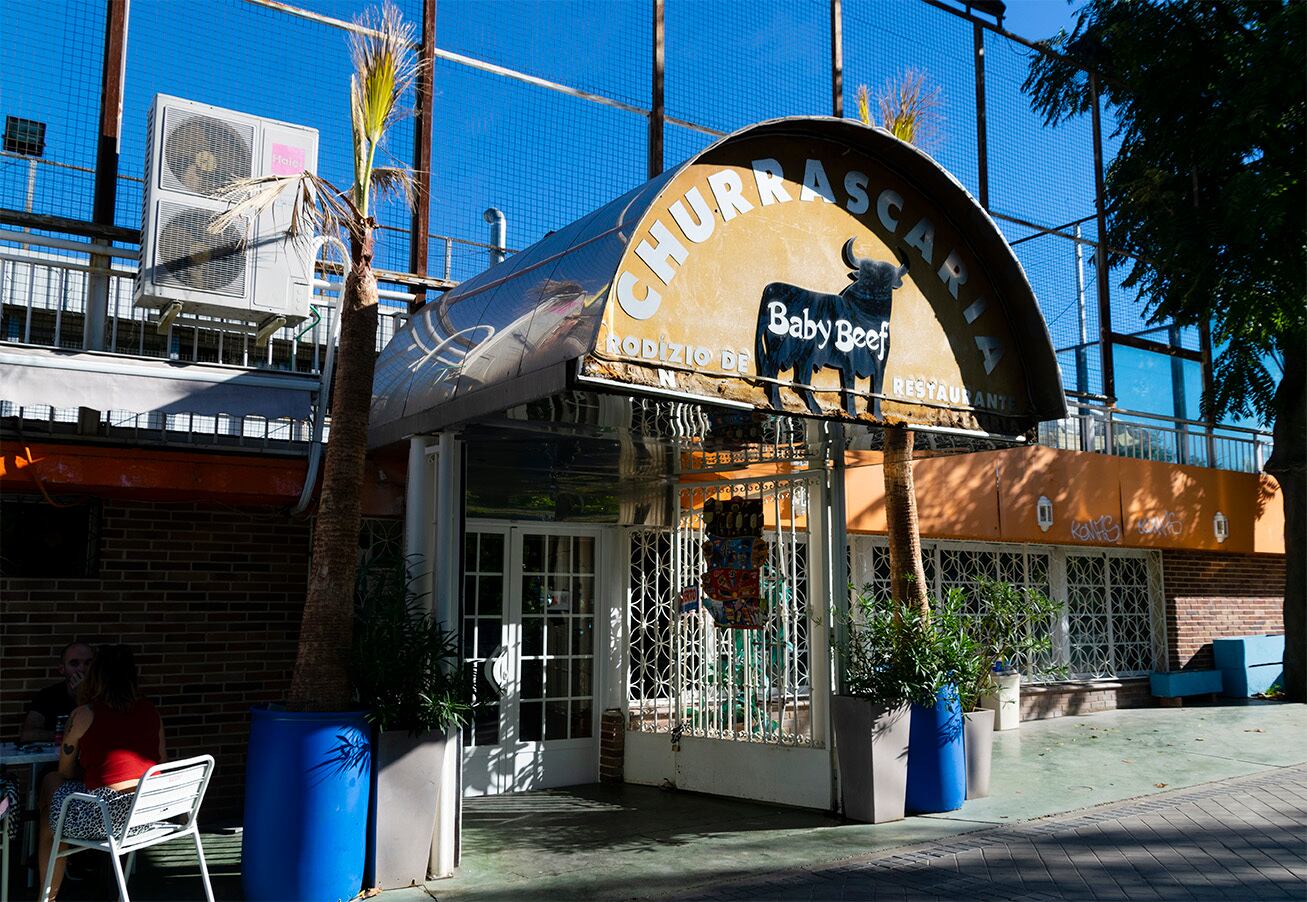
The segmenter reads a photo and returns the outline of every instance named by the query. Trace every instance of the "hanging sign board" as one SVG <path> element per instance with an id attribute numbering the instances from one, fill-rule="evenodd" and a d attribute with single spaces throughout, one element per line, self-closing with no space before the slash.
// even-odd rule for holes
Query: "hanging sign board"
<path id="1" fill-rule="evenodd" d="M 1066 416 L 1060 375 L 1042 315 L 1020 265 L 996 225 L 959 183 L 928 156 L 884 132 L 846 120 L 812 117 L 760 122 L 723 139 L 684 163 L 466 281 L 411 317 L 378 358 L 370 430 L 373 445 L 488 415 L 585 381 L 615 391 L 668 393 L 734 407 L 742 419 L 720 429 L 748 433 L 750 415 L 784 413 L 1019 436 L 1039 422 Z"/>
<path id="2" fill-rule="evenodd" d="M 878 131 L 859 129 L 876 140 L 858 144 L 814 134 L 740 136 L 711 148 L 672 177 L 634 227 L 610 289 L 597 340 L 583 372 L 605 378 L 792 413 L 1010 434 L 1023 432 L 1038 419 L 1062 413 L 1060 382 L 1053 385 L 1057 399 L 1043 399 L 1029 390 L 1033 371 L 1045 379 L 1057 372 L 1038 308 L 1009 248 L 966 192 L 924 156 Z M 924 186 L 904 171 L 904 159 L 935 176 Z M 876 145 L 900 145 L 898 165 L 875 154 Z M 1013 329 L 1013 316 L 1035 317 L 1037 328 Z"/>

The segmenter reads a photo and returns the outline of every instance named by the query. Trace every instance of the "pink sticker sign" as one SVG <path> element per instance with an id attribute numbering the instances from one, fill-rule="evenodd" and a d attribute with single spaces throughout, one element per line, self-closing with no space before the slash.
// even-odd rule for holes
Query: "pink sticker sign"
<path id="1" fill-rule="evenodd" d="M 295 175 L 305 170 L 305 148 L 276 143 L 272 143 L 271 150 L 270 170 L 273 175 Z"/>

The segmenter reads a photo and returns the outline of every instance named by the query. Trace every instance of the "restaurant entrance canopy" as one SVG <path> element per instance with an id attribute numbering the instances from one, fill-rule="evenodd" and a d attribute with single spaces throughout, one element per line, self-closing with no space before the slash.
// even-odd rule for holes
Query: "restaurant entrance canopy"
<path id="1" fill-rule="evenodd" d="M 386 347 L 378 361 L 371 421 L 374 447 L 488 415 L 564 390 L 586 388 L 658 395 L 740 408 L 876 423 L 895 423 L 1016 438 L 1040 421 L 1065 416 L 1061 379 L 1043 318 L 1020 265 L 995 224 L 959 183 L 928 156 L 881 130 L 834 118 L 791 118 L 764 122 L 728 136 L 675 168 L 477 276 L 419 311 Z"/>

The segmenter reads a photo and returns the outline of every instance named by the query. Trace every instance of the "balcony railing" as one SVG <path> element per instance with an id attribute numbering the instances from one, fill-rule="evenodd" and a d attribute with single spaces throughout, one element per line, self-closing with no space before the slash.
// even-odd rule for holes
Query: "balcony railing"
<path id="1" fill-rule="evenodd" d="M 1273 449 L 1270 433 L 1236 426 L 1218 425 L 1213 429 L 1198 421 L 1100 406 L 1068 397 L 1071 415 L 1064 419 L 1039 424 L 1039 444 L 1059 449 L 1095 452 L 1136 459 L 1246 472 L 1260 472 Z"/>
<path id="2" fill-rule="evenodd" d="M 309 322 L 279 330 L 260 348 L 247 324 L 196 316 L 173 324 L 161 334 L 146 310 L 132 306 L 136 252 L 114 247 L 115 265 L 111 270 L 106 350 L 138 357 L 213 363 L 258 370 L 317 375 L 323 366 L 334 313 L 329 297 L 339 292 L 340 280 L 318 279 Z M 1260 472 L 1271 451 L 1270 434 L 1236 426 L 1209 427 L 1197 421 L 1105 407 L 1089 398 L 1068 397 L 1071 416 L 1039 426 L 1039 443 L 1053 448 L 1095 452 L 1130 458 L 1246 472 Z M 63 349 L 82 349 L 90 257 L 85 243 L 0 228 L 0 344 Z M 247 416 L 216 417 L 111 411 L 104 412 L 101 429 L 169 443 L 298 445 L 308 439 L 303 421 L 272 422 Z M 413 297 L 402 284 L 383 289 L 377 347 L 380 351 L 407 319 L 407 301 Z M 34 427 L 59 429 L 78 419 L 77 411 L 6 404 L 0 416 L 16 417 Z"/>

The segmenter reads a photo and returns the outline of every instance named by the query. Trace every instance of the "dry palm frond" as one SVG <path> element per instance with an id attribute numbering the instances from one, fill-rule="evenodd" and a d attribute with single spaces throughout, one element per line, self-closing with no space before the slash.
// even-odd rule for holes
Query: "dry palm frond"
<path id="1" fill-rule="evenodd" d="M 866 126 L 873 126 L 871 115 L 870 104 L 870 93 L 867 85 L 863 84 L 858 86 L 857 93 L 857 102 L 858 116 L 861 122 Z"/>
<path id="2" fill-rule="evenodd" d="M 364 216 L 369 215 L 368 193 L 373 181 L 371 175 L 376 152 L 388 129 L 403 113 L 400 101 L 411 88 L 418 72 L 418 65 L 412 51 L 415 35 L 414 27 L 404 22 L 398 8 L 386 1 L 379 13 L 372 11 L 355 20 L 361 30 L 351 34 L 351 56 L 355 70 L 351 80 L 351 117 L 354 141 L 354 202 Z"/>
<path id="3" fill-rule="evenodd" d="M 389 198 L 402 198 L 410 209 L 415 204 L 415 173 L 406 167 L 398 166 L 387 166 L 372 168 L 372 187 L 378 200 Z"/>
<path id="4" fill-rule="evenodd" d="M 939 126 L 943 119 L 939 111 L 941 103 L 939 86 L 928 87 L 925 72 L 909 67 L 897 77 L 886 82 L 877 97 L 880 125 L 899 139 L 920 147 L 929 147 L 938 141 Z"/>
<path id="5" fill-rule="evenodd" d="M 306 171 L 292 175 L 273 175 L 242 179 L 231 183 L 217 195 L 218 199 L 227 201 L 231 206 L 209 223 L 209 231 L 216 234 L 237 223 L 244 229 L 280 198 L 289 193 L 294 194 L 287 234 L 293 239 L 306 240 L 321 235 L 337 234 L 344 226 L 352 232 L 359 217 L 350 200 L 326 180 Z"/>

